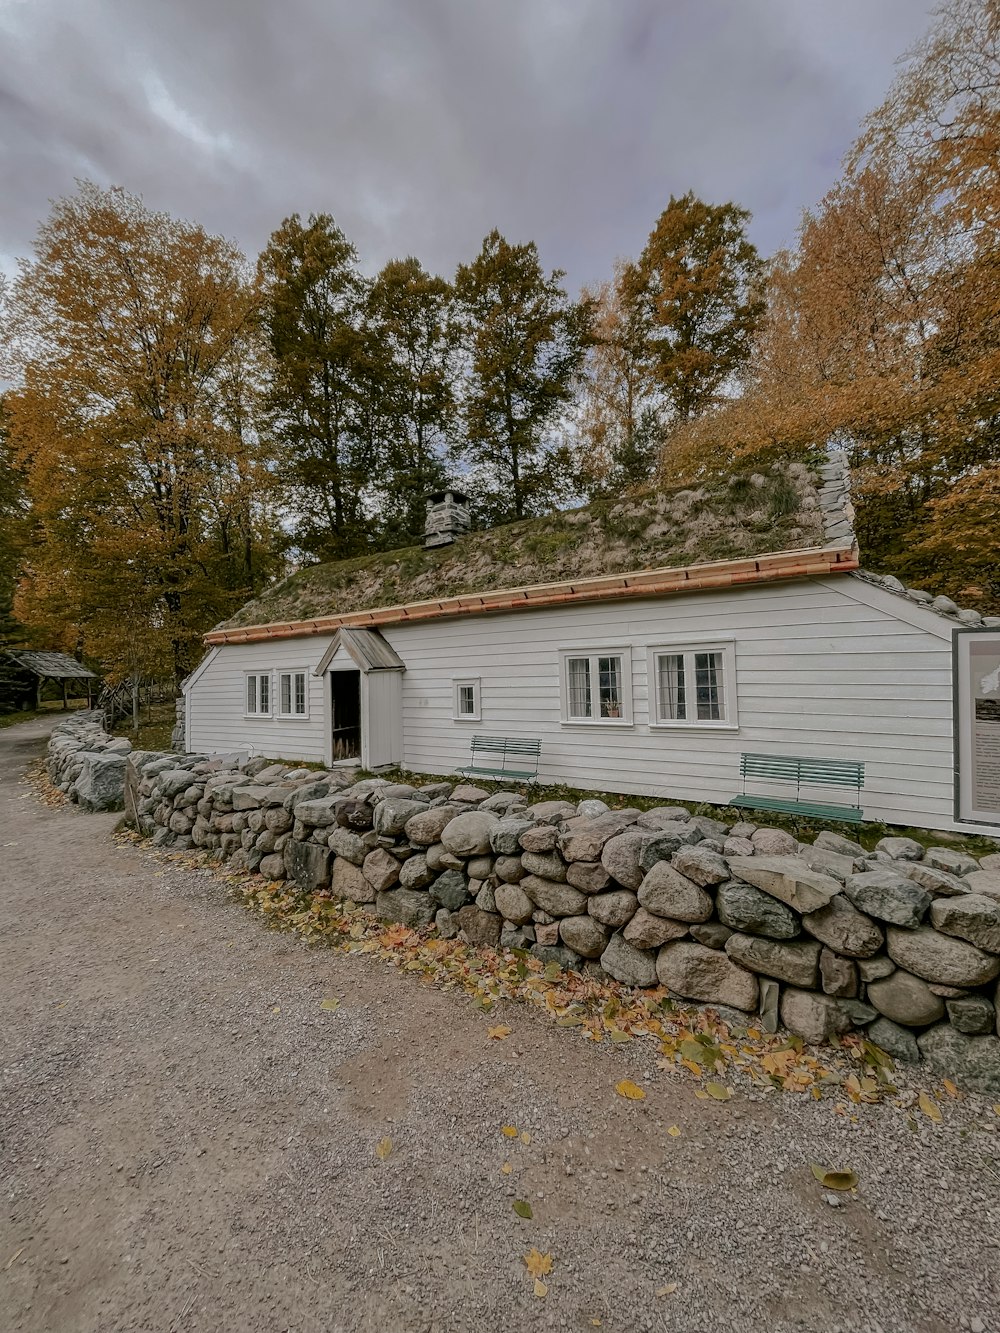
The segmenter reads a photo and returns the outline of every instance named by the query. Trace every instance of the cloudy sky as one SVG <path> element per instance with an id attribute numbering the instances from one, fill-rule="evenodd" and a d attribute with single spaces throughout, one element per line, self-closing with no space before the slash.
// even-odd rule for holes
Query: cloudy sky
<path id="1" fill-rule="evenodd" d="M 255 253 L 285 214 L 332 211 L 371 272 L 392 255 L 415 253 L 432 269 L 450 274 L 496 225 L 512 240 L 535 239 L 547 265 L 565 268 L 571 286 L 606 276 L 615 256 L 636 254 L 669 196 L 692 189 L 710 201 L 738 200 L 754 212 L 753 237 L 765 253 L 793 239 L 801 207 L 822 197 L 865 112 L 877 104 L 892 78 L 894 60 L 924 30 L 932 0 L 277 0 L 0 0 L 0 268 L 27 251 L 49 199 L 71 191 L 78 176 L 124 186 L 157 207 L 201 222 Z"/>

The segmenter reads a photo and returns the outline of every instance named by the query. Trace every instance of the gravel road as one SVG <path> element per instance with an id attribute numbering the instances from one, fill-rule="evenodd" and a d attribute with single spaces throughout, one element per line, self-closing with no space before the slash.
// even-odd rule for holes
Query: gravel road
<path id="1" fill-rule="evenodd" d="M 42 751 L 47 721 L 0 730 L 0 1317 L 0 1329 L 51 1333 L 129 1330 L 327 1333 L 478 1330 L 862 1330 L 909 1333 L 1000 1331 L 1000 1116 L 976 1097 L 946 1105 L 943 1123 L 910 1130 L 896 1105 L 857 1107 L 855 1124 L 823 1102 L 789 1094 L 718 1104 L 695 1099 L 691 1080 L 655 1070 L 650 1047 L 595 1045 L 513 1003 L 489 1014 L 370 958 L 308 947 L 265 928 L 228 899 L 219 880 L 110 842 L 116 817 L 44 808 L 20 781 L 25 766 Z M 861 1179 L 856 1195 L 827 1196 L 809 1171 L 812 1162 L 853 1167 Z M 522 1257 L 533 1247 L 554 1257 L 545 1297 L 536 1296 Z M 648 1099 L 629 1103 L 613 1091 L 623 1076 L 645 1083 Z M 514 1030 L 506 1042 L 489 1041 L 486 1027 L 504 1021 Z M 530 1201 L 532 1220 L 514 1215 L 514 1199 Z M 387 1136 L 393 1149 L 383 1162 L 374 1149 Z"/>

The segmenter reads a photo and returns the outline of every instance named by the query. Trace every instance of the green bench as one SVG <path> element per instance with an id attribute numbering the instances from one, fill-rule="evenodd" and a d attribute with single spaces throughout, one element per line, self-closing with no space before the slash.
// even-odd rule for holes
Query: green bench
<path id="1" fill-rule="evenodd" d="M 529 739 L 473 735 L 470 763 L 456 771 L 468 777 L 474 776 L 487 777 L 495 779 L 532 782 L 537 780 L 542 743 L 540 739 Z"/>
<path id="2" fill-rule="evenodd" d="M 842 759 L 823 759 L 748 753 L 744 753 L 739 761 L 744 794 L 731 799 L 730 806 L 755 810 L 772 810 L 805 815 L 825 820 L 858 823 L 864 822 L 860 802 L 860 793 L 864 784 L 864 764 Z M 801 798 L 802 787 L 811 786 L 851 788 L 858 793 L 856 803 L 852 805 L 812 802 Z M 786 783 L 795 785 L 795 798 L 747 794 L 747 780 L 775 784 Z"/>

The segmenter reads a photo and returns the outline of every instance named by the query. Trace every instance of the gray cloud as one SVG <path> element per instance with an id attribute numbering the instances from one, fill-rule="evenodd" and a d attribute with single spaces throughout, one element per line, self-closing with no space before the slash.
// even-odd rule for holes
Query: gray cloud
<path id="1" fill-rule="evenodd" d="M 0 267 L 27 251 L 50 198 L 68 193 L 81 175 L 143 194 L 149 205 L 200 221 L 255 253 L 284 215 L 324 210 L 334 213 L 371 271 L 392 255 L 415 253 L 430 267 L 449 274 L 495 225 L 513 240 L 536 239 L 547 264 L 566 268 L 572 286 L 606 276 L 616 255 L 637 253 L 669 195 L 691 189 L 713 201 L 734 198 L 754 211 L 753 237 L 765 253 L 793 239 L 800 211 L 829 187 L 861 117 L 880 100 L 892 76 L 894 60 L 926 26 L 929 0 L 609 0 L 189 0 L 0 0 Z"/>

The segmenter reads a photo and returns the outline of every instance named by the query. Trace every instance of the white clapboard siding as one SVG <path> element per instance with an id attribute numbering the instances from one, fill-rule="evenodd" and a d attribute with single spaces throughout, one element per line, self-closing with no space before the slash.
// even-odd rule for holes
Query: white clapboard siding
<path id="1" fill-rule="evenodd" d="M 325 759 L 325 678 L 314 677 L 313 671 L 330 644 L 330 637 L 315 637 L 219 647 L 201 671 L 195 673 L 186 691 L 187 745 L 193 752 L 214 753 L 252 749 L 254 755 L 324 763 Z M 277 672 L 306 670 L 309 710 L 307 718 L 253 717 L 245 716 L 245 673 L 273 671 L 272 702 L 277 709 Z"/>
<path id="2" fill-rule="evenodd" d="M 542 739 L 541 781 L 584 788 L 724 803 L 740 792 L 739 759 L 744 750 L 864 761 L 867 775 L 861 802 L 868 818 L 935 828 L 953 827 L 953 784 L 951 626 L 932 613 L 870 585 L 843 577 L 640 601 L 629 600 L 389 627 L 383 632 L 407 666 L 402 682 L 404 765 L 416 771 L 448 775 L 467 761 L 473 732 Z M 717 642 L 735 643 L 739 730 L 650 729 L 646 649 L 651 646 Z M 560 719 L 560 651 L 630 648 L 633 725 L 564 725 Z M 453 720 L 453 678 L 467 674 L 481 680 L 481 721 Z M 850 792 L 812 788 L 803 794 L 814 799 L 850 800 Z M 751 789 L 763 794 L 785 790 L 760 785 Z"/>
<path id="3" fill-rule="evenodd" d="M 405 674 L 393 673 L 380 694 L 363 691 L 367 744 L 383 763 L 397 758 L 413 771 L 448 775 L 467 762 L 474 732 L 542 739 L 541 781 L 587 789 L 724 803 L 740 792 L 739 759 L 744 751 L 852 759 L 867 765 L 861 801 L 867 818 L 931 828 L 957 828 L 954 819 L 951 624 L 922 607 L 856 578 L 840 576 L 666 598 L 563 606 L 518 613 L 459 617 L 386 628 L 383 633 L 406 665 Z M 222 647 L 193 678 L 188 694 L 189 746 L 202 752 L 248 748 L 267 756 L 324 760 L 326 681 L 311 674 L 331 640 L 318 637 Z M 649 728 L 648 647 L 728 642 L 735 646 L 739 730 Z M 560 650 L 628 649 L 631 657 L 632 725 L 562 724 L 560 720 Z M 244 717 L 245 671 L 308 669 L 311 713 L 306 721 Z M 454 720 L 454 678 L 480 678 L 481 721 Z M 850 800 L 850 792 L 812 788 L 803 794 L 815 799 Z M 758 784 L 751 791 L 780 794 L 788 789 Z"/>

